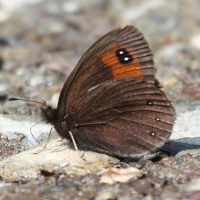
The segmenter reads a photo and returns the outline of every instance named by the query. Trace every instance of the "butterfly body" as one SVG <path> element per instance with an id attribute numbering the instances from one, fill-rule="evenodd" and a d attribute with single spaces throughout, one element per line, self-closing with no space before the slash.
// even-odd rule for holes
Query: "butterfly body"
<path id="1" fill-rule="evenodd" d="M 42 113 L 47 122 L 52 123 L 60 136 L 70 140 L 69 130 L 72 133 L 78 147 L 89 149 L 123 157 L 136 157 L 144 155 L 154 151 L 165 143 L 171 134 L 175 118 L 175 112 L 173 107 L 160 87 L 154 77 L 155 73 L 153 59 L 151 51 L 146 41 L 141 33 L 134 26 L 126 26 L 125 28 L 112 31 L 98 40 L 82 57 L 70 75 L 63 87 L 61 92 L 57 109 L 54 109 L 49 106 L 46 108 L 42 108 Z"/>

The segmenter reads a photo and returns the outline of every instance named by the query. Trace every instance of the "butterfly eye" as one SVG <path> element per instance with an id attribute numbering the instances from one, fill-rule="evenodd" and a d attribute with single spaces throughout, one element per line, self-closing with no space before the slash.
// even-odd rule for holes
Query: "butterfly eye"
<path id="1" fill-rule="evenodd" d="M 120 63 L 125 64 L 131 63 L 133 60 L 132 54 L 131 56 L 128 51 L 124 48 L 120 49 L 119 48 L 116 52 L 116 56 L 118 57 Z"/>

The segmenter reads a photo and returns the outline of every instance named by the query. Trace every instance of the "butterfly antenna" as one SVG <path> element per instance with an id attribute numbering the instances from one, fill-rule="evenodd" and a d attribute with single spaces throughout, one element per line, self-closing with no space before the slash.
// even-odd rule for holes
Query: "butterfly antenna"
<path id="1" fill-rule="evenodd" d="M 40 95 L 45 102 L 45 103 L 38 101 L 25 99 L 19 98 L 12 98 L 14 97 L 7 99 L 10 101 L 17 101 L 17 100 L 30 102 L 37 103 L 48 106 L 49 104 L 46 98 L 37 90 L 31 85 L 29 81 L 26 80 L 25 83 L 29 86 Z"/>
<path id="2" fill-rule="evenodd" d="M 37 89 L 32 86 L 28 80 L 26 80 L 25 83 L 29 86 L 41 96 L 44 101 L 45 101 L 46 105 L 50 105 L 49 104 L 47 100 Z"/>
<path id="3" fill-rule="evenodd" d="M 18 98 L 12 98 L 14 97 L 10 98 L 7 100 L 12 101 L 17 101 L 17 100 L 30 102 L 37 103 L 44 105 L 46 105 L 46 101 L 45 103 L 38 101 L 31 100 Z"/>
<path id="4" fill-rule="evenodd" d="M 81 155 L 76 143 L 76 142 L 71 131 L 69 131 L 69 133 L 73 143 L 75 149 L 78 153 L 80 158 L 84 160 L 85 162 L 86 160 L 87 159 L 83 158 L 83 155 Z"/>

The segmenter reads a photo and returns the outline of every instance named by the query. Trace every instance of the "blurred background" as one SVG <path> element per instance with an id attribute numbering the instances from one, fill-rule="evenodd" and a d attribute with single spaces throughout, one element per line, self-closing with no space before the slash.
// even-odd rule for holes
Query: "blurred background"
<path id="1" fill-rule="evenodd" d="M 10 1 L 6 0 L 0 0 L 0 101 L 1 111 L 3 114 L 22 115 L 29 116 L 35 114 L 39 111 L 38 106 L 34 105 L 32 106 L 28 105 L 23 102 L 7 102 L 7 98 L 11 96 L 41 100 L 33 90 L 24 84 L 24 80 L 29 80 L 33 86 L 41 92 L 55 108 L 59 94 L 61 89 L 69 74 L 85 51 L 100 37 L 113 29 L 130 24 L 135 26 L 142 32 L 149 43 L 154 55 L 156 71 L 156 78 L 159 79 L 166 90 L 170 98 L 175 104 L 177 110 L 193 109 L 193 105 L 198 105 L 200 97 L 200 60 L 199 56 L 200 48 L 200 5 L 198 0 L 189 1 L 185 0 L 142 0 L 138 1 L 134 0 L 106 0 L 94 0 L 92 1 L 86 0 L 14 0 Z"/>
<path id="2" fill-rule="evenodd" d="M 57 161 L 60 157 L 55 150 L 44 158 L 43 153 L 35 154 L 24 150 L 37 143 L 30 133 L 30 128 L 41 120 L 39 104 L 23 102 L 8 102 L 8 97 L 17 97 L 42 101 L 35 91 L 25 84 L 26 79 L 46 97 L 50 105 L 56 107 L 59 95 L 65 81 L 80 58 L 90 46 L 102 36 L 115 28 L 133 24 L 143 33 L 153 51 L 156 71 L 156 77 L 164 87 L 177 112 L 177 118 L 172 135 L 175 139 L 188 137 L 192 141 L 189 143 L 199 145 L 200 141 L 199 135 L 200 107 L 200 0 L 91 0 L 0 0 L 0 162 L 0 179 L 1 187 L 0 198 L 4 191 L 16 199 L 36 199 L 37 192 L 42 196 L 48 196 L 44 199 L 65 199 L 69 196 L 73 199 L 104 199 L 96 197 L 96 193 L 100 194 L 108 194 L 104 191 L 112 191 L 115 196 L 120 194 L 124 199 L 160 199 L 199 199 L 200 180 L 193 182 L 190 189 L 187 184 L 189 180 L 199 177 L 199 152 L 183 157 L 171 157 L 155 164 L 150 161 L 142 168 L 141 164 L 131 163 L 145 173 L 137 183 L 133 181 L 126 184 L 107 185 L 99 183 L 99 175 L 93 177 L 89 175 L 82 178 L 77 175 L 70 175 L 71 167 L 75 163 L 76 168 L 80 167 L 82 173 L 83 169 L 90 173 L 88 166 L 76 164 L 77 158 L 72 159 L 64 150 L 62 165 Z M 37 166 L 42 166 L 49 167 L 51 173 L 43 171 L 45 179 L 38 178 L 32 185 L 27 185 L 27 179 L 20 180 L 19 176 L 30 177 L 23 170 L 28 168 L 38 175 Z M 41 123 L 32 129 L 34 136 L 41 141 L 48 139 L 50 127 Z M 102 160 L 95 165 L 91 162 L 92 169 L 104 169 L 111 165 L 102 165 Z M 122 163 L 116 164 L 109 158 L 112 167 L 123 168 L 127 166 Z M 2 184 L 2 178 L 11 174 L 4 188 Z M 57 190 L 62 193 L 62 198 L 58 197 Z M 37 159 L 40 155 L 43 165 Z M 29 162 L 33 156 L 36 160 L 33 162 Z M 70 159 L 69 167 L 65 159 Z M 55 131 L 52 136 L 58 137 Z M 23 151 L 27 154 L 17 154 Z M 59 145 L 54 141 L 55 147 Z M 189 194 L 184 192 L 192 190 Z M 67 173 L 62 173 L 65 168 Z M 20 193 L 25 196 L 21 198 Z M 108 199 L 119 199 L 113 197 Z"/>

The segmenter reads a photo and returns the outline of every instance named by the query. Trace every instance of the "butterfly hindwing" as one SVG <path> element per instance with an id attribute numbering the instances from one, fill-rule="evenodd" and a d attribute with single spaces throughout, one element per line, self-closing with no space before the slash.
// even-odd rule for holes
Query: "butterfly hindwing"
<path id="1" fill-rule="evenodd" d="M 131 157 L 140 156 L 156 149 L 164 144 L 169 137 L 171 133 L 174 121 L 174 110 L 168 100 L 159 89 L 155 85 L 135 79 L 130 80 L 124 79 L 120 79 L 116 80 L 112 80 L 102 83 L 85 93 L 84 97 L 77 102 L 75 111 L 77 119 L 77 123 L 74 130 L 76 139 L 80 146 L 87 146 L 88 148 L 95 149 L 124 157 Z"/>

